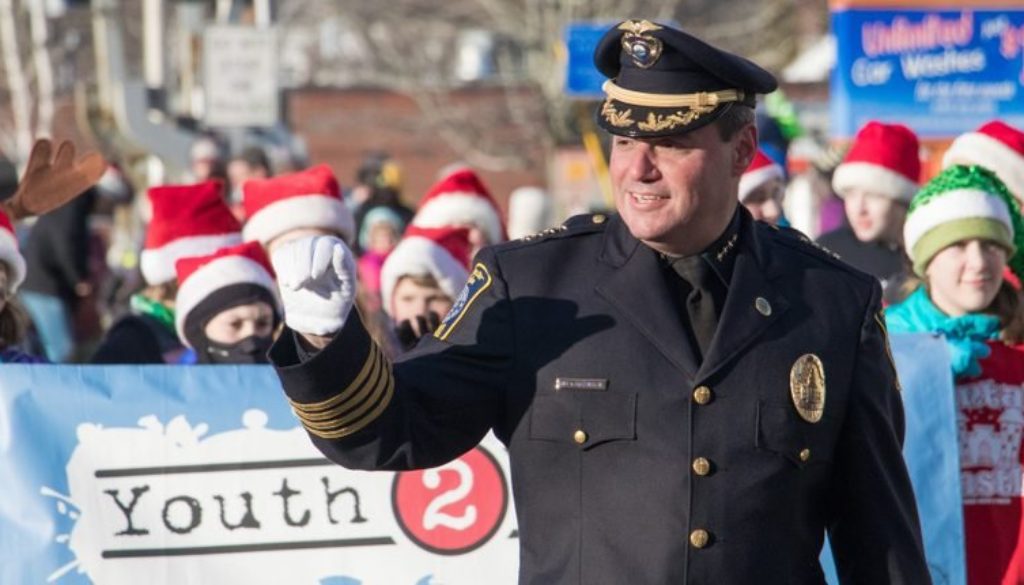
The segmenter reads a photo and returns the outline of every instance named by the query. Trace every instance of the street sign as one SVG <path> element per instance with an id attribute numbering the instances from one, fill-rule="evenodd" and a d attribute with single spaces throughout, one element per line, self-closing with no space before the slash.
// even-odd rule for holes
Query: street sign
<path id="1" fill-rule="evenodd" d="M 566 26 L 564 33 L 564 39 L 567 52 L 565 93 L 571 97 L 582 99 L 598 99 L 603 98 L 602 85 L 606 78 L 598 71 L 593 62 L 593 53 L 600 39 L 615 23 L 611 22 L 598 23 L 588 22 L 576 22 Z"/>
<path id="2" fill-rule="evenodd" d="M 204 32 L 203 55 L 204 60 L 205 122 L 212 127 L 266 127 L 275 125 L 279 118 L 278 65 L 276 35 L 274 29 L 261 29 L 245 26 L 210 26 Z"/>
<path id="3" fill-rule="evenodd" d="M 923 138 L 946 139 L 974 129 L 987 121 L 998 118 L 1012 125 L 1024 126 L 1024 8 L 987 9 L 938 7 L 925 9 L 918 1 L 913 9 L 894 8 L 890 9 L 851 8 L 835 10 L 832 15 L 832 26 L 837 39 L 837 64 L 831 79 L 831 128 L 834 136 L 851 137 L 863 124 L 872 119 L 906 124 Z"/>

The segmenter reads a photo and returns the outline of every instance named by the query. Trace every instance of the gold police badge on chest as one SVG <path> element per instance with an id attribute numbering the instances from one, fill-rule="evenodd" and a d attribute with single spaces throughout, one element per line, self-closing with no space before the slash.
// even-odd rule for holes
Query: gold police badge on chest
<path id="1" fill-rule="evenodd" d="M 791 396 L 795 407 L 800 416 L 809 423 L 818 423 L 823 416 L 826 396 L 826 382 L 824 368 L 820 358 L 813 354 L 805 354 L 795 361 L 790 373 L 790 382 Z"/>

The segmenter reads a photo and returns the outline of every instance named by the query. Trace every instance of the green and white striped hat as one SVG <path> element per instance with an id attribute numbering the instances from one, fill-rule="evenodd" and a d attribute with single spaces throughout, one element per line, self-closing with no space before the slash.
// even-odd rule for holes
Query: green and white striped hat
<path id="1" fill-rule="evenodd" d="M 904 241 L 916 274 L 923 277 L 928 263 L 941 250 L 959 241 L 978 238 L 995 242 L 1007 248 L 1010 268 L 1018 276 L 1024 275 L 1024 254 L 1015 254 L 1024 247 L 1024 225 L 1018 203 L 994 173 L 980 166 L 954 165 L 944 170 L 921 188 L 911 200 L 904 230 Z"/>

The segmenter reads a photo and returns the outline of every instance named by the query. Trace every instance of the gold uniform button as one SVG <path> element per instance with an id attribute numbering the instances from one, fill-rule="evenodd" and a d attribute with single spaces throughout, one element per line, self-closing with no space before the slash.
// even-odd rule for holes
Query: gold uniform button
<path id="1" fill-rule="evenodd" d="M 799 459 L 803 462 L 808 462 L 811 456 L 811 451 L 806 448 L 799 452 Z"/>
<path id="2" fill-rule="evenodd" d="M 592 222 L 595 224 L 600 224 L 604 223 L 607 219 L 607 216 L 603 214 L 597 214 L 593 216 L 592 217 Z"/>
<path id="3" fill-rule="evenodd" d="M 581 429 L 580 430 L 576 430 L 573 436 L 574 441 L 578 444 L 583 444 L 587 441 L 588 437 L 587 433 Z"/>
<path id="4" fill-rule="evenodd" d="M 690 542 L 693 547 L 699 549 L 705 548 L 710 543 L 710 536 L 709 532 L 703 529 L 697 529 L 690 533 Z"/>
<path id="5" fill-rule="evenodd" d="M 705 476 L 709 474 L 711 469 L 711 464 L 709 460 L 703 457 L 698 457 L 693 461 L 692 466 L 694 473 L 700 476 Z"/>
<path id="6" fill-rule="evenodd" d="M 710 388 L 706 386 L 700 386 L 693 391 L 693 400 L 699 405 L 707 405 L 712 399 L 712 392 Z"/>

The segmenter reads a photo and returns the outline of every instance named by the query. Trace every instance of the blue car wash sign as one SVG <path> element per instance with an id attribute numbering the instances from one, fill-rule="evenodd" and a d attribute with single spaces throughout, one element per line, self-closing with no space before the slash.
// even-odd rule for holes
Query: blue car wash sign
<path id="1" fill-rule="evenodd" d="M 996 117 L 1014 126 L 1024 126 L 1024 2 L 1007 8 L 958 7 L 881 9 L 847 5 L 832 10 L 832 27 L 837 40 L 837 64 L 832 76 L 831 101 L 831 125 L 834 136 L 850 137 L 866 122 L 873 119 L 907 124 L 923 138 L 947 139 L 973 129 Z M 990 1 L 987 6 L 1004 3 Z"/>
<path id="2" fill-rule="evenodd" d="M 594 23 L 590 22 L 577 22 L 566 26 L 564 36 L 567 55 L 565 91 L 568 96 L 584 99 L 598 99 L 603 97 L 602 84 L 606 79 L 595 66 L 593 60 L 594 51 L 602 36 L 617 23 L 611 22 Z"/>

